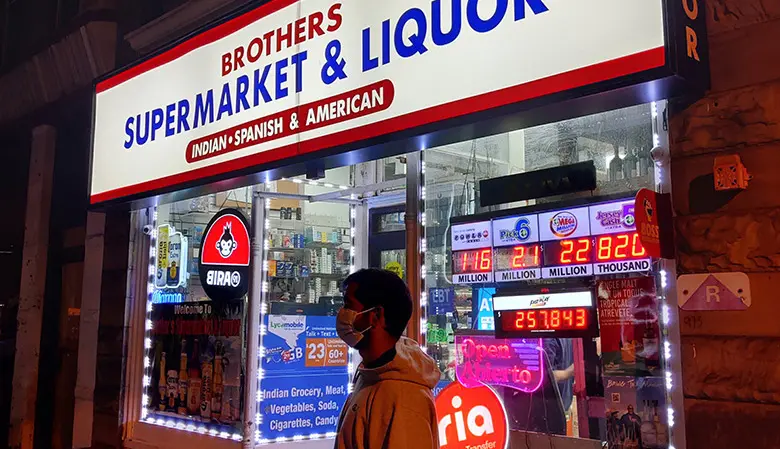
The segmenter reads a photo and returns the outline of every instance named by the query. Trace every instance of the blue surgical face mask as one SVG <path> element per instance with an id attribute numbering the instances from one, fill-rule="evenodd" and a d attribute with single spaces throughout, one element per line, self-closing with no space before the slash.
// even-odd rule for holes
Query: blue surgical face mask
<path id="1" fill-rule="evenodd" d="M 371 326 L 363 330 L 359 331 L 355 329 L 355 322 L 358 316 L 371 311 L 375 309 L 375 307 L 359 312 L 345 308 L 340 309 L 336 318 L 336 329 L 339 336 L 348 346 L 355 348 L 364 337 L 364 333 L 371 329 Z"/>

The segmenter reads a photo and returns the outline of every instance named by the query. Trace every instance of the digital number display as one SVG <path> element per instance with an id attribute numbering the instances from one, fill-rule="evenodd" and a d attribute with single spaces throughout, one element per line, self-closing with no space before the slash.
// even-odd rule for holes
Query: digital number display
<path id="1" fill-rule="evenodd" d="M 594 250 L 595 256 L 595 260 L 599 262 L 610 261 L 634 259 L 647 257 L 647 253 L 640 241 L 638 233 L 634 232 L 632 233 L 626 233 L 600 236 L 596 238 L 596 242 Z"/>
<path id="2" fill-rule="evenodd" d="M 492 249 L 484 249 L 461 251 L 456 251 L 452 253 L 453 262 L 452 264 L 453 274 L 481 273 L 488 272 L 492 272 L 493 268 L 493 258 Z"/>
<path id="3" fill-rule="evenodd" d="M 536 244 L 534 245 L 522 245 L 511 247 L 496 248 L 494 251 L 495 265 L 495 271 L 505 271 L 532 268 L 537 268 L 541 266 L 541 245 Z"/>
<path id="4" fill-rule="evenodd" d="M 503 330 L 509 332 L 525 331 L 536 332 L 587 330 L 590 326 L 589 308 L 579 307 L 581 308 L 567 308 L 563 309 L 555 308 L 532 310 L 515 311 L 501 314 L 501 325 Z"/>
<path id="5" fill-rule="evenodd" d="M 593 254 L 593 238 L 581 238 L 576 239 L 547 242 L 543 244 L 544 266 L 554 266 L 592 263 Z"/>

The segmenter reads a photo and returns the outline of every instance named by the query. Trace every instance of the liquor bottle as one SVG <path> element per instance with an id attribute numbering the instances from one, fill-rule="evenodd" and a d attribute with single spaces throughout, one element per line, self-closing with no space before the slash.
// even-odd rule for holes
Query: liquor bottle
<path id="1" fill-rule="evenodd" d="M 636 155 L 636 151 L 627 149 L 625 158 L 623 160 L 623 171 L 624 179 L 629 179 L 634 178 L 638 176 L 638 158 Z"/>
<path id="2" fill-rule="evenodd" d="M 199 341 L 195 338 L 192 355 L 189 361 L 189 370 L 188 375 L 189 379 L 187 404 L 187 408 L 189 415 L 198 415 L 200 408 L 201 383 L 200 374 L 200 362 Z"/>
<path id="3" fill-rule="evenodd" d="M 658 401 L 655 401 L 656 406 L 654 407 L 655 411 L 653 418 L 657 433 L 656 434 L 656 442 L 658 446 L 662 447 L 666 447 L 668 443 L 668 430 L 667 426 L 660 422 L 660 418 L 657 412 L 657 407 Z"/>
<path id="4" fill-rule="evenodd" d="M 201 369 L 201 392 L 200 413 L 202 418 L 210 421 L 211 415 L 212 386 L 213 368 L 212 361 L 207 359 L 206 361 L 202 362 Z"/>
<path id="5" fill-rule="evenodd" d="M 615 181 L 623 179 L 623 161 L 620 157 L 620 149 L 616 144 L 614 147 L 614 155 L 613 159 L 609 162 L 609 181 Z"/>
<path id="6" fill-rule="evenodd" d="M 641 430 L 642 440 L 645 446 L 654 446 L 656 443 L 656 438 L 657 430 L 653 422 L 653 420 L 650 405 L 650 401 L 645 400 L 647 401 L 643 401 L 643 421 L 641 425 Z"/>
<path id="7" fill-rule="evenodd" d="M 165 411 L 167 407 L 167 389 L 166 374 L 167 376 L 166 367 L 166 352 L 161 352 L 159 362 L 160 366 L 158 387 L 159 397 L 159 404 L 158 406 L 161 411 Z"/>
<path id="8" fill-rule="evenodd" d="M 233 400 L 234 399 L 230 398 L 227 405 L 227 409 L 225 413 L 223 413 L 223 422 L 227 422 L 230 423 L 234 421 L 235 420 L 234 413 Z"/>
<path id="9" fill-rule="evenodd" d="M 223 371 L 223 347 L 221 341 L 217 341 L 215 348 L 214 371 L 213 376 L 212 399 L 212 404 L 211 408 L 212 416 L 215 420 L 220 420 L 222 412 L 222 403 L 224 390 Z"/>
<path id="10" fill-rule="evenodd" d="M 658 328 L 651 323 L 645 325 L 643 336 L 643 348 L 645 359 L 645 364 L 648 369 L 653 368 L 657 368 L 659 365 L 659 345 Z"/>
<path id="11" fill-rule="evenodd" d="M 187 369 L 188 369 L 186 345 L 187 343 L 186 339 L 182 339 L 180 361 L 178 385 L 178 405 L 177 412 L 181 415 L 187 415 L 188 407 L 188 373 Z"/>
<path id="12" fill-rule="evenodd" d="M 174 369 L 170 369 L 167 373 L 168 401 L 166 411 L 169 411 L 175 413 L 177 412 L 178 394 L 179 390 L 178 377 L 178 372 Z"/>

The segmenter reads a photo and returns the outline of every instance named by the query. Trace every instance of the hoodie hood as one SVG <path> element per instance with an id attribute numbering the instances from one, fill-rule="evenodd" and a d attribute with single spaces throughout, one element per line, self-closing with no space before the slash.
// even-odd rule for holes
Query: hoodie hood
<path id="1" fill-rule="evenodd" d="M 396 345 L 397 353 L 393 360 L 383 366 L 372 369 L 365 368 L 361 363 L 359 371 L 366 382 L 373 383 L 382 380 L 400 380 L 415 383 L 433 389 L 440 379 L 441 374 L 435 361 L 421 350 L 419 346 L 415 341 L 402 336 Z"/>

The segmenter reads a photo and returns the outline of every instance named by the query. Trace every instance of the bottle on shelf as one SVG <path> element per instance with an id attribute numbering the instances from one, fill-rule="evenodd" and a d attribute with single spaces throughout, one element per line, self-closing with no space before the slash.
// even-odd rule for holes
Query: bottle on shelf
<path id="1" fill-rule="evenodd" d="M 187 397 L 187 410 L 189 414 L 194 416 L 198 414 L 200 409 L 200 396 L 201 390 L 200 367 L 199 339 L 194 340 L 192 355 L 189 361 L 188 373 L 189 381 Z"/>
<path id="2" fill-rule="evenodd" d="M 660 365 L 659 360 L 659 347 L 658 328 L 651 324 L 646 324 L 643 335 L 643 349 L 646 367 L 649 369 L 656 368 Z"/>
<path id="3" fill-rule="evenodd" d="M 181 344 L 180 364 L 178 377 L 178 402 L 177 413 L 181 415 L 187 415 L 188 411 L 188 361 L 187 363 L 188 358 L 186 349 L 187 347 L 187 343 L 186 339 L 182 339 Z"/>
<path id="4" fill-rule="evenodd" d="M 213 376 L 212 399 L 212 404 L 211 408 L 212 416 L 215 420 L 220 420 L 222 412 L 222 403 L 224 390 L 223 369 L 223 349 L 222 342 L 218 340 L 215 346 L 214 371 Z"/>
<path id="5" fill-rule="evenodd" d="M 614 147 L 614 156 L 610 162 L 608 167 L 609 171 L 609 181 L 617 181 L 623 179 L 623 161 L 620 156 L 620 147 L 616 145 Z"/>
<path id="6" fill-rule="evenodd" d="M 653 418 L 653 422 L 655 426 L 656 430 L 656 444 L 661 447 L 666 447 L 669 439 L 668 430 L 667 426 L 662 423 L 659 416 L 657 411 L 658 405 L 658 401 L 655 401 L 655 412 Z"/>
<path id="7" fill-rule="evenodd" d="M 656 438 L 657 430 L 654 424 L 650 405 L 651 401 L 645 400 L 643 403 L 642 422 L 640 430 L 641 430 L 642 442 L 647 446 L 654 446 L 656 443 Z"/>
<path id="8" fill-rule="evenodd" d="M 167 407 L 167 400 L 168 402 L 167 393 L 167 382 L 166 378 L 167 374 L 166 369 L 166 352 L 162 351 L 160 354 L 159 365 L 159 379 L 158 384 L 159 400 L 159 404 L 158 408 L 163 412 Z"/>
<path id="9" fill-rule="evenodd" d="M 212 386 L 213 370 L 212 360 L 207 359 L 201 363 L 201 377 L 200 414 L 201 418 L 207 420 L 211 419 Z"/>
<path id="10" fill-rule="evenodd" d="M 174 369 L 169 369 L 167 373 L 168 401 L 166 411 L 177 412 L 178 398 L 179 387 L 178 380 L 178 371 Z"/>

